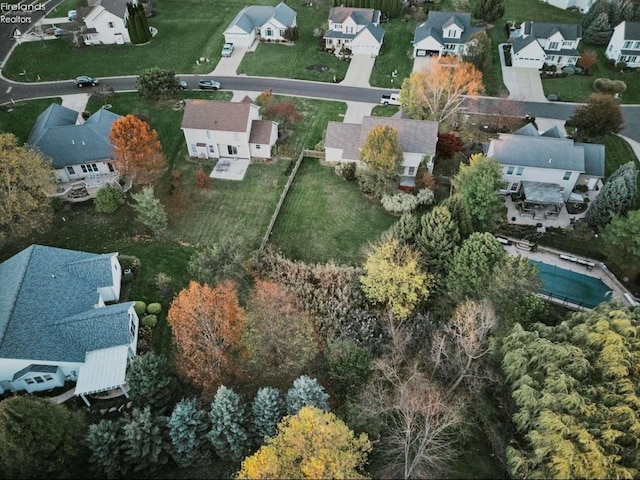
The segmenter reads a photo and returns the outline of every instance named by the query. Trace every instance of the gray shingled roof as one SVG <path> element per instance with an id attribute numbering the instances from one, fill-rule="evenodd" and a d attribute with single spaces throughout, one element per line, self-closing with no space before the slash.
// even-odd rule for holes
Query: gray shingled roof
<path id="1" fill-rule="evenodd" d="M 9 358 L 54 361 L 83 362 L 87 351 L 129 343 L 129 320 L 128 311 L 133 302 L 95 308 L 99 298 L 97 288 L 112 283 L 106 280 L 111 274 L 111 257 L 118 254 L 95 254 L 38 245 L 33 245 L 0 264 L 0 276 L 3 280 L 0 294 L 0 358 Z"/>
<path id="2" fill-rule="evenodd" d="M 366 25 L 366 24 L 376 20 L 376 14 L 377 10 L 364 8 L 336 7 L 331 7 L 328 17 L 330 21 L 340 24 L 344 22 L 349 16 L 359 25 Z"/>
<path id="3" fill-rule="evenodd" d="M 101 0 L 100 4 L 104 9 L 117 16 L 123 19 L 126 11 L 126 0 Z"/>
<path id="4" fill-rule="evenodd" d="M 253 29 L 260 27 L 270 19 L 274 18 L 286 26 L 291 25 L 296 16 L 296 12 L 287 5 L 282 2 L 275 7 L 271 6 L 245 6 L 228 25 L 227 30 L 234 26 L 237 26 L 247 33 L 251 33 Z"/>
<path id="5" fill-rule="evenodd" d="M 381 117 L 364 117 L 362 124 L 355 124 L 336 122 L 329 122 L 325 139 L 325 147 L 332 148 L 339 148 L 343 150 L 343 159 L 350 160 L 358 160 L 360 148 L 364 143 L 370 131 L 377 125 L 390 126 L 396 129 L 400 145 L 403 151 L 408 153 L 435 154 L 438 126 L 437 122 Z"/>
<path id="6" fill-rule="evenodd" d="M 528 124 L 513 134 L 500 134 L 498 139 L 491 139 L 492 157 L 503 165 L 507 165 L 578 171 L 594 176 L 604 176 L 604 145 L 586 144 L 574 143 L 573 140 L 562 137 L 556 137 L 553 129 L 547 131 L 540 135 L 532 124 Z"/>
<path id="7" fill-rule="evenodd" d="M 524 29 L 525 35 L 530 35 L 536 38 L 542 38 L 546 39 L 555 33 L 559 31 L 565 40 L 576 40 L 582 37 L 582 26 L 579 24 L 563 24 L 534 22 L 525 22 Z"/>
<path id="8" fill-rule="evenodd" d="M 565 138 L 558 126 L 553 126 L 553 127 L 546 131 L 541 134 L 542 137 L 563 138 Z"/>
<path id="9" fill-rule="evenodd" d="M 624 30 L 624 40 L 640 40 L 640 22 L 633 22 L 625 21 Z"/>
<path id="10" fill-rule="evenodd" d="M 415 44 L 429 37 L 434 37 L 439 43 L 443 44 L 442 32 L 444 27 L 455 24 L 463 29 L 460 39 L 446 39 L 446 43 L 465 43 L 475 34 L 486 30 L 482 27 L 475 27 L 471 26 L 471 13 L 443 11 L 445 12 L 430 11 L 427 20 L 418 26 L 415 31 L 413 43 Z"/>
<path id="11" fill-rule="evenodd" d="M 271 135 L 274 129 L 277 128 L 275 123 L 273 121 L 265 120 L 253 120 L 252 123 L 249 141 L 249 143 L 254 144 L 260 144 L 267 145 L 270 143 Z"/>
<path id="12" fill-rule="evenodd" d="M 385 33 L 384 29 L 371 23 L 358 33 L 358 36 L 362 35 L 364 31 L 369 31 L 379 44 L 383 42 L 384 35 Z"/>
<path id="13" fill-rule="evenodd" d="M 540 49 L 544 50 L 535 37 L 529 36 L 525 38 L 521 37 L 517 37 L 512 40 L 512 49 L 514 53 L 518 53 L 526 47 L 533 43 L 537 43 Z"/>
<path id="14" fill-rule="evenodd" d="M 109 141 L 109 135 L 112 124 L 121 116 L 104 109 L 100 109 L 95 113 L 82 125 L 75 124 L 79 112 L 52 103 L 44 112 L 40 114 L 28 138 L 27 143 L 36 147 L 45 155 L 53 159 L 53 168 L 62 168 L 69 165 L 76 165 L 101 160 L 106 160 L 112 158 L 112 147 Z"/>

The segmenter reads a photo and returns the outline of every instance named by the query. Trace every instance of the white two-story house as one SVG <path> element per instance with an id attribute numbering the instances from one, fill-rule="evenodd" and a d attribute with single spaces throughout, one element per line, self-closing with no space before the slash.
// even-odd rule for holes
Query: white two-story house
<path id="1" fill-rule="evenodd" d="M 624 21 L 615 27 L 611 38 L 605 52 L 606 57 L 616 62 L 625 62 L 630 67 L 640 67 L 640 22 L 632 22 Z"/>
<path id="2" fill-rule="evenodd" d="M 52 164 L 58 185 L 58 191 L 53 196 L 72 202 L 84 201 L 95 197 L 99 189 L 107 185 L 117 188 L 121 188 L 118 182 L 120 176 L 114 165 L 113 158 L 113 150 L 109 140 L 112 125 L 120 116 L 105 109 L 100 109 L 81 124 L 77 124 L 78 112 L 57 104 L 52 104 L 44 112 L 39 115 L 26 143 L 35 147 L 52 160 Z"/>
<path id="3" fill-rule="evenodd" d="M 333 51 L 336 56 L 355 54 L 365 54 L 374 57 L 378 55 L 383 42 L 385 32 L 380 26 L 381 11 L 377 10 L 361 8 L 334 7 L 330 9 L 328 21 L 328 30 L 324 33 L 325 48 Z"/>
<path id="4" fill-rule="evenodd" d="M 85 27 L 81 33 L 87 45 L 108 44 L 124 44 L 131 43 L 130 36 L 126 25 L 128 16 L 126 5 L 127 0 L 94 0 L 89 3 L 90 11 L 84 18 Z M 137 0 L 129 0 L 135 4 Z"/>
<path id="5" fill-rule="evenodd" d="M 237 47 L 250 47 L 257 38 L 272 41 L 285 41 L 284 35 L 287 28 L 296 26 L 297 13 L 285 3 L 281 2 L 276 7 L 268 6 L 245 6 L 236 16 L 224 31 L 225 42 L 230 43 Z"/>
<path id="6" fill-rule="evenodd" d="M 582 13 L 588 12 L 591 7 L 595 2 L 595 0 L 543 0 L 547 3 L 558 8 L 565 9 L 574 8 L 578 9 Z"/>
<path id="7" fill-rule="evenodd" d="M 96 254 L 37 245 L 33 245 L 0 264 L 0 389 L 0 393 L 20 391 L 33 392 L 50 390 L 64 385 L 66 381 L 76 382 L 74 395 L 83 397 L 88 406 L 87 395 L 120 388 L 125 391 L 127 365 L 136 354 L 138 335 L 138 318 L 134 309 L 134 302 L 119 303 L 122 271 L 116 253 Z"/>
<path id="8" fill-rule="evenodd" d="M 460 56 L 466 54 L 467 46 L 473 35 L 485 31 L 484 27 L 472 27 L 471 22 L 471 14 L 458 12 L 441 12 L 431 11 L 428 16 L 427 20 L 416 28 L 413 41 L 413 57 L 430 56 L 455 55 Z"/>
<path id="9" fill-rule="evenodd" d="M 515 31 L 511 41 L 511 48 L 512 66 L 517 67 L 535 68 L 541 69 L 544 64 L 555 65 L 560 68 L 569 65 L 575 65 L 580 57 L 578 47 L 582 33 L 582 27 L 578 24 L 559 24 L 532 22 L 525 22 Z"/>
<path id="10" fill-rule="evenodd" d="M 527 182 L 548 185 L 547 191 L 555 190 L 556 196 L 566 202 L 576 185 L 583 185 L 589 190 L 597 190 L 602 184 L 601 180 L 604 176 L 605 158 L 605 146 L 598 144 L 577 143 L 566 137 L 555 127 L 540 134 L 532 124 L 528 124 L 512 134 L 499 134 L 499 139 L 493 139 L 484 149 L 485 156 L 495 158 L 502 166 L 504 179 L 507 184 L 506 190 L 501 193 L 519 193 Z"/>
<path id="11" fill-rule="evenodd" d="M 438 122 L 395 118 L 365 116 L 361 124 L 336 122 L 329 122 L 327 128 L 325 139 L 325 161 L 339 163 L 343 162 L 355 163 L 360 169 L 363 165 L 360 159 L 360 150 L 372 129 L 377 126 L 389 126 L 395 129 L 398 135 L 398 139 L 403 152 L 403 159 L 400 172 L 400 187 L 415 187 L 415 179 L 419 165 L 424 164 L 431 173 L 433 166 L 433 159 L 435 155 L 437 140 Z"/>
<path id="12" fill-rule="evenodd" d="M 271 151 L 278 138 L 278 127 L 276 122 L 261 119 L 258 106 L 250 102 L 222 102 L 206 100 L 192 99 L 187 100 L 181 127 L 183 131 L 188 151 L 191 157 L 207 159 L 214 158 L 249 159 L 253 157 L 267 159 L 271 158 Z"/>

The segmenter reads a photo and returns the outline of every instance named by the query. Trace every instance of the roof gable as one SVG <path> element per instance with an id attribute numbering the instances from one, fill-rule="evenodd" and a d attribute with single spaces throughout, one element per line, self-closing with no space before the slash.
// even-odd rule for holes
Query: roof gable
<path id="1" fill-rule="evenodd" d="M 370 22 L 374 21 L 377 10 L 364 8 L 338 7 L 332 7 L 329 12 L 329 16 L 328 17 L 331 22 L 339 24 L 343 23 L 346 19 L 350 17 L 359 25 L 365 25 Z"/>
<path id="2" fill-rule="evenodd" d="M 453 26 L 462 31 L 460 38 L 452 39 L 447 39 L 458 42 L 465 43 L 476 33 L 484 32 L 485 28 L 471 26 L 471 14 L 464 12 L 454 12 L 446 11 L 442 12 L 430 11 L 427 20 L 417 27 L 414 36 L 414 45 L 428 37 L 435 37 L 442 45 L 442 33 L 445 28 Z"/>
<path id="3" fill-rule="evenodd" d="M 525 34 L 534 36 L 535 38 L 542 39 L 547 39 L 559 32 L 564 40 L 576 40 L 582 37 L 582 26 L 579 24 L 563 24 L 534 22 L 527 22 L 525 25 Z"/>
<path id="4" fill-rule="evenodd" d="M 243 102 L 223 102 L 207 100 L 193 99 L 189 99 L 186 103 L 181 128 L 217 131 L 238 132 L 247 132 L 249 127 L 250 112 L 253 108 L 257 109 L 257 106 L 251 103 Z"/>
<path id="5" fill-rule="evenodd" d="M 286 27 L 292 25 L 297 15 L 297 13 L 287 5 L 282 2 L 275 7 L 258 5 L 254 6 L 245 6 L 230 23 L 225 30 L 226 33 L 230 33 L 239 29 L 247 33 L 251 33 L 255 28 L 259 28 L 272 19 L 277 21 Z"/>

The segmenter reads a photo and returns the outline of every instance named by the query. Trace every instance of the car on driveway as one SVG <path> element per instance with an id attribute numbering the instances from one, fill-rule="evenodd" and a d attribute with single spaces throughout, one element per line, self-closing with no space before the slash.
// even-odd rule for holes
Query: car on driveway
<path id="1" fill-rule="evenodd" d="M 187 81 L 181 80 L 179 82 L 179 89 L 182 90 L 186 90 L 188 87 Z"/>
<path id="2" fill-rule="evenodd" d="M 77 87 L 81 88 L 87 86 L 95 86 L 99 83 L 98 79 L 88 76 L 80 76 L 75 79 L 75 83 Z"/>
<path id="3" fill-rule="evenodd" d="M 229 57 L 231 56 L 234 49 L 234 47 L 232 43 L 225 43 L 224 45 L 221 53 L 222 57 Z"/>
<path id="4" fill-rule="evenodd" d="M 55 28 L 53 33 L 55 37 L 59 38 L 63 36 L 67 36 L 72 34 L 73 33 L 69 31 L 64 29 L 59 28 Z"/>
<path id="5" fill-rule="evenodd" d="M 200 89 L 205 89 L 216 90 L 220 89 L 220 83 L 216 81 L 208 79 L 204 79 L 199 81 L 198 85 Z"/>

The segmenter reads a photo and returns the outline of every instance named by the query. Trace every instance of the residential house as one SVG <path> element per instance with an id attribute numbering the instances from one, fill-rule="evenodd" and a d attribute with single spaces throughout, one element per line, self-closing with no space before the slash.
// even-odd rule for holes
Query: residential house
<path id="1" fill-rule="evenodd" d="M 277 140 L 278 132 L 277 123 L 261 119 L 258 106 L 249 102 L 224 102 L 194 99 L 189 99 L 186 103 L 181 127 L 184 133 L 187 148 L 190 156 L 203 159 L 215 158 L 249 159 L 253 157 L 269 159 L 271 155 L 271 151 Z"/>
<path id="2" fill-rule="evenodd" d="M 587 13 L 595 1 L 596 0 L 543 0 L 547 3 L 558 8 L 565 9 L 576 9 L 583 13 Z"/>
<path id="3" fill-rule="evenodd" d="M 276 6 L 246 6 L 240 11 L 229 25 L 224 32 L 225 42 L 230 43 L 237 47 L 250 47 L 257 38 L 273 41 L 284 41 L 284 34 L 286 29 L 297 25 L 296 21 L 297 13 L 285 3 L 281 2 Z"/>
<path id="4" fill-rule="evenodd" d="M 360 151 L 368 135 L 375 126 L 389 126 L 394 128 L 397 132 L 400 145 L 403 151 L 403 159 L 400 174 L 400 187 L 415 187 L 415 179 L 419 165 L 425 163 L 430 173 L 433 168 L 433 159 L 435 155 L 437 140 L 438 122 L 395 118 L 365 116 L 361 124 L 336 122 L 328 122 L 325 140 L 325 159 L 329 162 L 344 162 L 355 163 L 361 168 Z"/>
<path id="5" fill-rule="evenodd" d="M 541 69 L 544 64 L 562 67 L 576 64 L 580 57 L 578 47 L 582 33 L 582 27 L 578 24 L 562 24 L 531 22 L 523 22 L 520 27 L 513 32 L 511 40 L 512 44 L 511 49 L 512 66 Z"/>
<path id="6" fill-rule="evenodd" d="M 460 56 L 465 54 L 472 36 L 486 30 L 482 27 L 472 27 L 471 22 L 471 14 L 459 12 L 446 12 L 430 11 L 426 21 L 419 25 L 415 30 L 413 43 L 414 57 L 429 56 L 455 55 Z"/>
<path id="7" fill-rule="evenodd" d="M 333 51 L 336 56 L 355 54 L 365 54 L 375 58 L 379 53 L 383 42 L 385 32 L 380 26 L 381 12 L 378 10 L 362 8 L 332 7 L 329 12 L 328 29 L 324 34 L 325 48 Z"/>
<path id="8" fill-rule="evenodd" d="M 82 31 L 82 36 L 86 45 L 107 44 L 124 44 L 131 43 L 129 32 L 127 28 L 128 13 L 126 8 L 127 0 L 94 0 L 89 2 L 89 9 L 80 9 L 80 13 L 84 18 L 84 22 L 85 26 Z"/>
<path id="9" fill-rule="evenodd" d="M 112 163 L 113 151 L 109 139 L 111 126 L 120 116 L 105 109 L 100 109 L 81 124 L 76 124 L 78 112 L 57 104 L 52 104 L 44 112 L 39 115 L 26 143 L 38 148 L 43 154 L 51 159 L 58 185 L 58 191 L 53 196 L 72 202 L 83 201 L 95 197 L 99 189 L 108 184 L 120 189 L 119 174 Z"/>
<path id="10" fill-rule="evenodd" d="M 0 393 L 20 391 L 33 392 L 49 390 L 64 385 L 66 381 L 76 382 L 75 395 L 83 398 L 88 405 L 87 395 L 125 387 L 127 363 L 136 355 L 138 335 L 138 318 L 134 309 L 134 302 L 118 303 L 121 284 L 121 268 L 116 253 L 96 254 L 37 245 L 32 245 L 0 264 L 0 276 L 3 280 L 0 287 Z"/>
<path id="11" fill-rule="evenodd" d="M 599 190 L 604 176 L 605 156 L 605 146 L 598 144 L 579 143 L 565 137 L 556 126 L 541 134 L 532 124 L 528 124 L 512 134 L 499 134 L 499 139 L 493 139 L 485 148 L 485 154 L 497 160 L 502 165 L 504 181 L 508 184 L 503 193 L 520 194 L 524 187 L 526 196 L 527 182 L 535 184 L 539 191 L 542 183 L 547 196 L 557 199 L 554 203 L 563 203 L 574 197 L 570 196 L 578 184 L 586 187 L 587 191 Z"/>
<path id="12" fill-rule="evenodd" d="M 605 52 L 606 57 L 616 62 L 625 62 L 630 67 L 640 67 L 640 22 L 633 22 L 623 21 L 615 27 L 611 38 Z"/>

